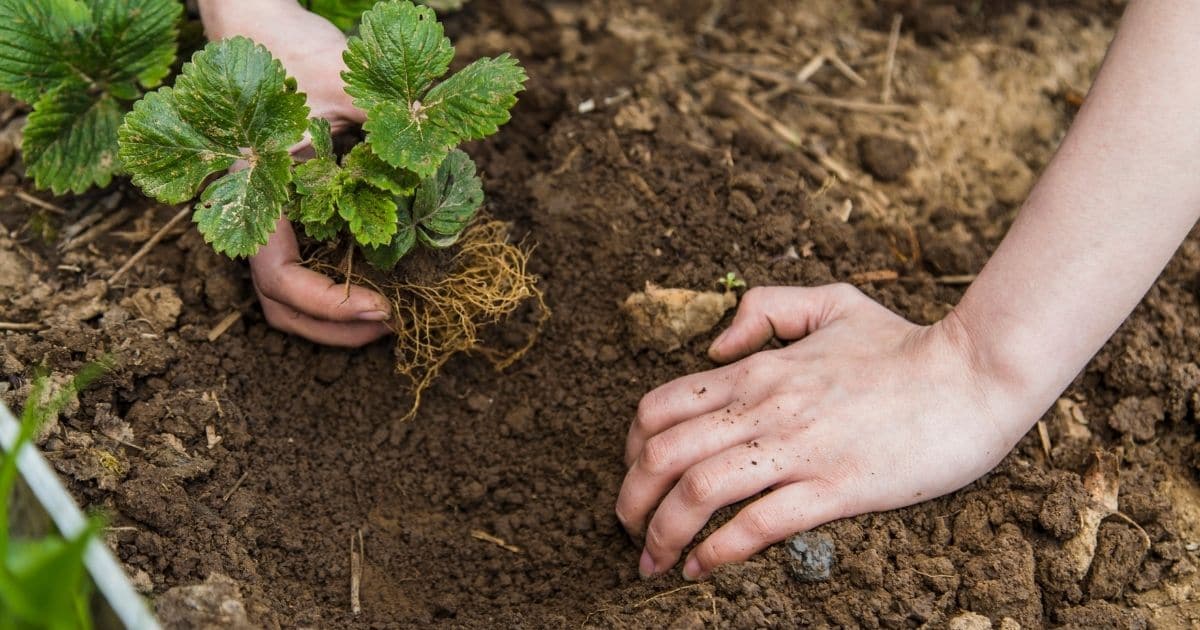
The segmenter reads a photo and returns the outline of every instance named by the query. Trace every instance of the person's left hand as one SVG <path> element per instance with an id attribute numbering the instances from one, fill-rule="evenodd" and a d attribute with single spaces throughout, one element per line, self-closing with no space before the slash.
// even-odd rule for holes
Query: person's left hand
<path id="1" fill-rule="evenodd" d="M 645 540 L 639 570 L 644 577 L 668 571 L 717 509 L 767 491 L 694 548 L 682 569 L 685 579 L 702 578 L 719 565 L 742 560 L 789 535 L 842 517 L 906 506 L 956 490 L 987 472 L 1009 451 L 1040 411 L 974 352 L 971 335 L 953 313 L 940 323 L 924 328 L 902 319 L 846 284 L 812 288 L 760 288 L 746 293 L 732 326 L 713 343 L 709 354 L 721 363 L 751 355 L 729 366 L 675 380 L 645 395 L 627 439 L 626 462 L 629 468 L 615 509 L 629 534 Z M 773 337 L 796 342 L 786 348 L 753 353 Z"/>

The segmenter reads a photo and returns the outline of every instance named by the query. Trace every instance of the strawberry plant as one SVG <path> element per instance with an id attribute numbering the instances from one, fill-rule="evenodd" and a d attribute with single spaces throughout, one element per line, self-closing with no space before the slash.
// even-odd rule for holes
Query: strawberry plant
<path id="1" fill-rule="evenodd" d="M 27 170 L 39 188 L 50 188 L 55 194 L 80 193 L 94 185 L 105 186 L 122 170 L 117 148 L 117 130 L 129 106 L 147 90 L 158 86 L 168 73 L 176 55 L 177 22 L 183 5 L 175 0 L 0 0 L 0 88 L 33 105 L 24 133 L 23 154 Z"/>
<path id="2" fill-rule="evenodd" d="M 92 587 L 84 568 L 84 554 L 87 546 L 101 528 L 100 519 L 93 518 L 83 531 L 69 538 L 53 535 L 36 538 L 10 537 L 10 502 L 17 479 L 17 456 L 47 421 L 57 416 L 72 398 L 105 370 L 103 364 L 93 364 L 84 368 L 68 386 L 57 392 L 48 391 L 48 378 L 43 374 L 35 378 L 23 409 L 19 433 L 9 452 L 0 451 L 0 628 L 39 628 L 56 629 L 91 628 L 90 597 Z"/>
<path id="3" fill-rule="evenodd" d="M 307 9 L 324 17 L 339 28 L 345 31 L 350 31 L 356 26 L 361 15 L 373 7 L 377 0 L 301 0 Z M 459 10 L 466 0 L 418 0 L 417 4 L 422 4 L 441 12 Z"/>
<path id="4" fill-rule="evenodd" d="M 441 249 L 455 244 L 483 202 L 482 186 L 470 157 L 455 148 L 461 143 L 490 136 L 506 121 L 527 76 L 511 55 L 480 59 L 446 77 L 455 51 L 432 10 L 405 0 L 384 0 L 362 16 L 358 34 L 350 38 L 345 56 L 347 92 L 366 113 L 365 141 L 339 158 L 334 154 L 327 121 L 309 120 L 305 97 L 266 49 L 241 37 L 211 43 L 185 64 L 173 87 L 160 88 L 137 103 L 119 130 L 120 158 L 139 188 L 166 203 L 181 203 L 200 195 L 194 217 L 204 238 L 218 251 L 233 257 L 250 256 L 266 243 L 282 213 L 300 224 L 310 237 L 327 241 L 347 234 L 374 265 L 388 269 L 418 245 Z M 308 130 L 317 157 L 295 165 L 288 149 L 300 141 Z M 211 177 L 237 164 L 244 165 L 206 184 Z"/>

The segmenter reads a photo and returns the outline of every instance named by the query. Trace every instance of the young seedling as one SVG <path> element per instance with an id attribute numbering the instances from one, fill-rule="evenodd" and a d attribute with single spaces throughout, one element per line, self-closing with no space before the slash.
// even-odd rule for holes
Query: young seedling
<path id="1" fill-rule="evenodd" d="M 718 279 L 717 283 L 724 287 L 725 291 L 728 292 L 738 289 L 743 289 L 747 287 L 746 283 L 743 279 L 739 278 L 735 272 L 728 272 L 723 277 Z"/>
<path id="2" fill-rule="evenodd" d="M 34 106 L 24 131 L 23 154 L 26 168 L 38 188 L 48 188 L 56 194 L 84 192 L 93 185 L 106 187 L 121 170 L 117 147 L 117 130 L 130 105 L 146 90 L 156 87 L 167 75 L 176 55 L 177 24 L 183 4 L 175 0 L 0 0 L 0 91 L 7 91 Z"/>
<path id="3" fill-rule="evenodd" d="M 235 257 L 252 255 L 266 242 L 284 211 L 316 240 L 332 240 L 347 233 L 375 266 L 390 268 L 418 244 L 440 249 L 454 245 L 483 202 L 482 186 L 470 157 L 454 148 L 464 141 L 481 139 L 496 132 L 508 119 L 527 75 L 508 54 L 479 60 L 443 80 L 455 52 L 431 9 L 404 0 L 383 1 L 363 15 L 358 34 L 350 38 L 345 56 L 347 92 L 367 115 L 365 141 L 340 158 L 335 155 L 326 120 L 309 120 L 304 94 L 265 48 L 239 37 L 210 44 L 185 64 L 173 87 L 163 88 L 139 101 L 119 131 L 120 156 L 138 186 L 161 202 L 182 203 L 200 194 L 194 217 L 204 238 L 219 252 Z M 295 166 L 288 151 L 308 130 L 317 158 Z M 225 171 L 237 163 L 244 165 L 204 186 L 209 176 Z"/>
<path id="4" fill-rule="evenodd" d="M 54 534 L 35 539 L 14 538 L 10 536 L 10 501 L 17 478 L 17 456 L 45 423 L 58 415 L 74 396 L 107 370 L 105 365 L 98 363 L 85 367 L 68 386 L 57 392 L 48 391 L 48 378 L 42 374 L 35 378 L 23 410 L 19 433 L 10 452 L 0 451 L 0 628 L 91 628 L 90 600 L 91 586 L 84 569 L 84 553 L 89 542 L 102 528 L 102 521 L 93 517 L 84 531 L 69 539 Z"/>

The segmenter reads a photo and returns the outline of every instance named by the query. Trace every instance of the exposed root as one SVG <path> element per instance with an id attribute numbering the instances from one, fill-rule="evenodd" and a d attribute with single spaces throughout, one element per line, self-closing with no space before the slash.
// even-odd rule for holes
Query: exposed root
<path id="1" fill-rule="evenodd" d="M 419 408 L 422 394 L 449 359 L 459 352 L 474 350 L 486 357 L 499 371 L 515 363 L 533 346 L 543 324 L 550 314 L 534 276 L 526 270 L 529 251 L 508 242 L 510 223 L 484 219 L 469 227 L 458 244 L 452 257 L 435 273 L 405 273 L 403 261 L 395 275 L 365 274 L 363 265 L 351 272 L 348 280 L 371 287 L 391 299 L 394 315 L 389 323 L 396 336 L 395 352 L 397 372 L 410 380 L 413 398 L 412 408 L 397 422 L 412 420 Z M 501 350 L 479 346 L 481 327 L 498 322 L 532 297 L 538 312 L 537 327 L 522 346 L 514 350 Z M 340 275 L 346 271 L 318 258 L 308 264 L 318 271 Z"/>

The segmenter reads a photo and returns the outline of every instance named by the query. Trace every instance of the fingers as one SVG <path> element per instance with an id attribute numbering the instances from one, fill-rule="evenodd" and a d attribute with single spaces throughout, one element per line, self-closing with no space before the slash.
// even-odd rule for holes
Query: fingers
<path id="1" fill-rule="evenodd" d="M 793 340 L 798 339 L 822 327 L 837 317 L 844 307 L 866 297 L 856 289 L 844 283 L 817 287 L 758 287 L 750 290 L 742 298 L 736 315 L 730 327 L 715 340 L 709 350 L 710 357 L 717 362 L 729 362 L 745 356 L 759 349 L 771 339 Z"/>
<path id="2" fill-rule="evenodd" d="M 625 477 L 616 506 L 617 515 L 627 531 L 636 536 L 643 531 L 649 514 L 685 472 L 694 465 L 735 445 L 746 443 L 759 436 L 761 430 L 757 423 L 749 421 L 749 416 L 723 409 L 675 426 L 650 438 Z"/>
<path id="3" fill-rule="evenodd" d="M 643 574 L 650 575 L 666 570 L 675 565 L 683 548 L 688 545 L 717 509 L 752 496 L 779 483 L 792 480 L 793 471 L 783 470 L 782 461 L 771 458 L 776 449 L 765 440 L 760 445 L 757 441 L 737 446 L 705 460 L 688 469 L 659 505 L 650 524 L 647 528 L 641 567 L 650 569 Z"/>
<path id="4" fill-rule="evenodd" d="M 346 286 L 301 265 L 295 235 L 287 219 L 281 219 L 269 242 L 250 261 L 255 286 L 263 297 L 285 305 L 313 319 L 334 322 L 383 322 L 390 316 L 390 305 L 382 295 L 360 286 L 352 285 L 347 296 Z"/>
<path id="5" fill-rule="evenodd" d="M 693 549 L 684 564 L 683 575 L 688 580 L 701 579 L 722 564 L 744 561 L 757 552 L 797 532 L 808 530 L 843 516 L 838 500 L 821 483 L 814 481 L 802 481 L 782 487 L 744 508 L 732 519 Z"/>
<path id="6" fill-rule="evenodd" d="M 716 370 L 685 376 L 659 387 L 644 396 L 639 404 L 636 418 L 630 428 L 626 443 L 625 462 L 627 467 L 632 465 L 642 450 L 645 440 L 685 420 L 726 407 L 734 401 L 734 370 L 725 367 Z"/>
<path id="7" fill-rule="evenodd" d="M 286 305 L 266 297 L 259 292 L 260 302 L 267 320 L 270 325 L 284 332 L 297 335 L 319 344 L 344 347 L 360 347 L 376 340 L 390 333 L 390 329 L 385 324 L 377 322 L 335 322 L 319 320 L 301 313 Z"/>

